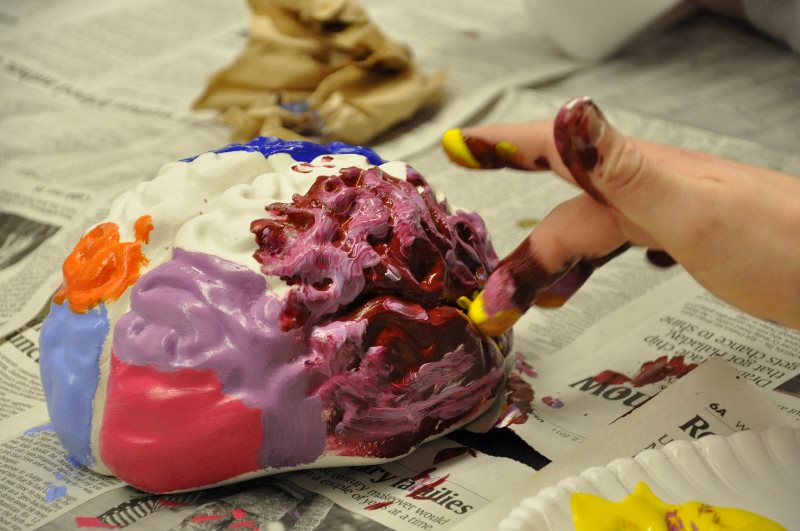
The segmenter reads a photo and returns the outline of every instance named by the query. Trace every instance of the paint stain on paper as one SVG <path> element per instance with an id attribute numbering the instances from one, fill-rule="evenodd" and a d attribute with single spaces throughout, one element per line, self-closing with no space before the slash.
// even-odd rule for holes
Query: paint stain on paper
<path id="1" fill-rule="evenodd" d="M 601 384 L 616 385 L 628 383 L 636 387 L 659 382 L 671 377 L 680 378 L 698 366 L 696 363 L 686 364 L 683 356 L 676 356 L 669 358 L 666 356 L 662 356 L 654 360 L 643 363 L 635 375 L 630 377 L 622 373 L 611 370 L 605 370 L 595 375 L 594 380 Z"/>
<path id="2" fill-rule="evenodd" d="M 113 524 L 109 524 L 104 522 L 98 517 L 75 517 L 75 523 L 78 528 L 99 529 L 110 529 L 119 528 L 119 526 Z"/>
<path id="3" fill-rule="evenodd" d="M 383 501 L 385 502 L 380 502 L 372 504 L 366 507 L 365 506 L 365 510 L 376 510 L 390 505 L 394 502 L 390 501 Z"/>
<path id="4" fill-rule="evenodd" d="M 43 432 L 54 432 L 52 425 L 50 423 L 30 428 L 24 432 L 24 436 L 28 436 Z"/>
<path id="5" fill-rule="evenodd" d="M 55 485 L 49 484 L 45 496 L 46 503 L 51 503 L 66 496 L 67 494 L 67 486 L 63 485 Z"/>
<path id="6" fill-rule="evenodd" d="M 564 404 L 558 397 L 545 396 L 540 400 L 545 404 L 550 407 L 558 409 L 564 406 Z"/>
<path id="7" fill-rule="evenodd" d="M 516 221 L 516 226 L 523 229 L 529 229 L 537 225 L 541 220 L 534 218 L 521 218 Z"/>

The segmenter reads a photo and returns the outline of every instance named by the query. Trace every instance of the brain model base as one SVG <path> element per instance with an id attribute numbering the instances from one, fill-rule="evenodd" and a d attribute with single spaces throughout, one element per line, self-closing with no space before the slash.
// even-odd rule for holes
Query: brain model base
<path id="1" fill-rule="evenodd" d="M 455 302 L 480 290 L 498 261 L 480 218 L 471 213 L 451 213 L 417 172 L 402 162 L 383 162 L 373 151 L 337 143 L 325 145 L 261 138 L 189 160 L 166 164 L 155 178 L 122 195 L 113 203 L 107 220 L 86 232 L 64 263 L 63 285 L 55 295 L 41 333 L 41 372 L 52 424 L 67 451 L 77 462 L 150 492 L 169 492 L 200 488 L 293 469 L 373 463 L 403 456 L 425 441 L 445 434 L 483 415 L 502 394 L 510 335 L 488 339 L 477 332 Z"/>

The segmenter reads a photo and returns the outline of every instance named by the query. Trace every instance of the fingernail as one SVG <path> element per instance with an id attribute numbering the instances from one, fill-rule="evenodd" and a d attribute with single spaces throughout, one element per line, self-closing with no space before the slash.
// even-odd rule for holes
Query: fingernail
<path id="1" fill-rule="evenodd" d="M 517 147 L 511 141 L 501 141 L 493 144 L 481 138 L 465 135 L 461 129 L 449 129 L 442 137 L 441 141 L 446 154 L 456 163 L 466 167 L 478 169 L 495 169 L 502 168 L 527 169 L 524 165 L 522 156 Z"/>
<path id="2" fill-rule="evenodd" d="M 592 197 L 600 203 L 608 205 L 608 201 L 594 186 L 591 177 L 602 172 L 603 156 L 599 151 L 597 146 L 600 140 L 610 127 L 602 113 L 589 97 L 577 97 L 567 102 L 560 110 L 556 117 L 554 124 L 554 136 L 556 147 L 565 165 L 581 187 Z"/>

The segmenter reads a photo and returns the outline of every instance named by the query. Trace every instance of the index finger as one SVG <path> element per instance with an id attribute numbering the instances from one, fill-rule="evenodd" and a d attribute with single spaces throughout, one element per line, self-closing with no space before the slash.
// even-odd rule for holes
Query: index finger
<path id="1" fill-rule="evenodd" d="M 445 152 L 452 161 L 462 166 L 475 169 L 493 169 L 505 167 L 530 171 L 544 171 L 551 170 L 567 181 L 576 184 L 575 180 L 562 161 L 555 144 L 553 136 L 553 127 L 554 121 L 552 119 L 533 122 L 485 125 L 447 131 L 442 137 L 442 146 Z"/>

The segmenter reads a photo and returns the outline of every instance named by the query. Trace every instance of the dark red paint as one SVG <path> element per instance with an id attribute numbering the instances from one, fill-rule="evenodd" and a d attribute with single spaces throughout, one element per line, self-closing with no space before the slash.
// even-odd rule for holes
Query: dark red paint
<path id="1" fill-rule="evenodd" d="M 565 165 L 577 182 L 589 195 L 602 204 L 610 204 L 601 193 L 597 190 L 592 182 L 592 175 L 598 165 L 602 165 L 603 158 L 596 146 L 602 135 L 604 118 L 602 113 L 589 97 L 579 97 L 571 100 L 561 108 L 555 119 L 554 126 L 554 136 L 556 147 Z"/>
<path id="2" fill-rule="evenodd" d="M 482 168 L 489 169 L 509 168 L 525 170 L 529 169 L 524 163 L 522 156 L 519 152 L 508 154 L 502 150 L 498 154 L 497 144 L 489 142 L 483 139 L 475 137 L 464 136 L 464 141 L 471 154 L 480 164 Z"/>
<path id="3" fill-rule="evenodd" d="M 672 377 L 680 378 L 698 366 L 698 364 L 685 364 L 683 356 L 675 356 L 669 359 L 666 355 L 644 363 L 633 377 L 611 370 L 606 370 L 597 374 L 594 378 L 598 383 L 610 385 L 617 385 L 627 383 L 637 387 L 662 381 L 667 378 Z"/>

